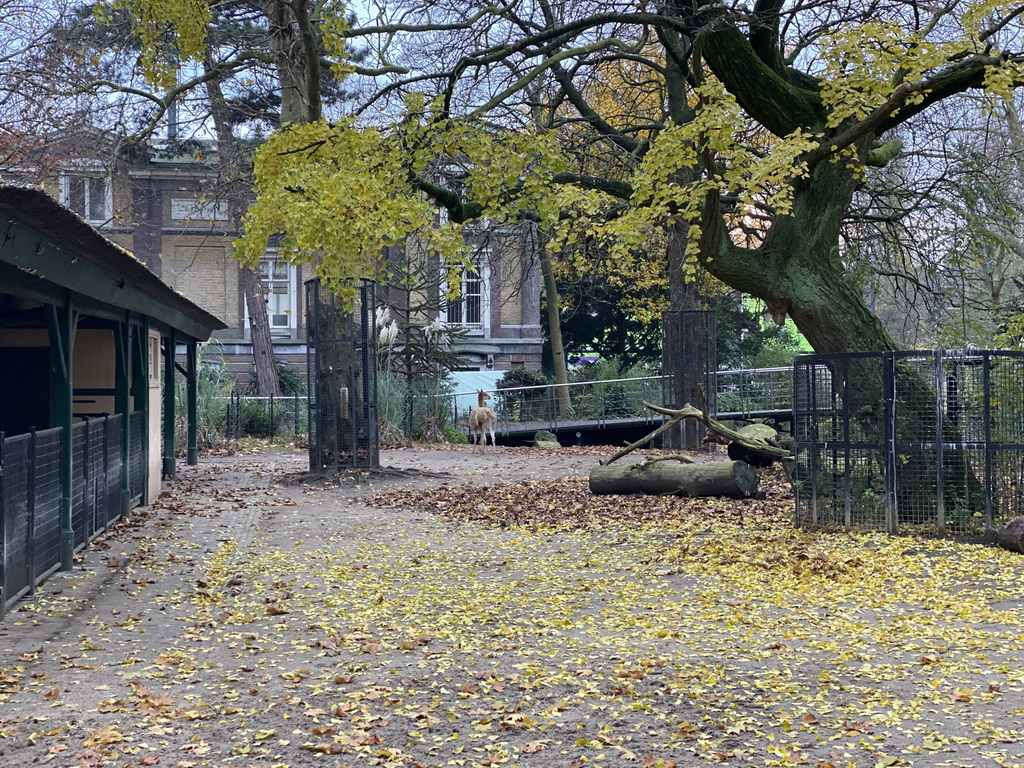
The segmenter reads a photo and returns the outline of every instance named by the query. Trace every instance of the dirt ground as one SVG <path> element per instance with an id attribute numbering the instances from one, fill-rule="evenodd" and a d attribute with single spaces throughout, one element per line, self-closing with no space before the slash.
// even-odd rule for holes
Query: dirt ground
<path id="1" fill-rule="evenodd" d="M 595 457 L 518 449 L 475 454 L 466 449 L 382 451 L 382 465 L 396 473 L 361 476 L 341 484 L 293 482 L 306 463 L 301 453 L 212 459 L 182 470 L 158 502 L 100 540 L 71 572 L 53 577 L 0 622 L 0 766 L 38 766 L 471 766 L 698 765 L 761 766 L 1024 766 L 1024 643 L 1020 557 L 991 548 L 867 535 L 804 536 L 775 523 L 644 522 L 610 521 L 581 528 L 506 524 L 500 520 L 502 497 L 519 506 L 570 503 L 531 484 L 503 497 L 515 483 L 585 475 Z M 433 506 L 383 508 L 370 498 L 399 490 L 433 492 Z M 445 514 L 448 490 L 464 514 L 477 498 L 491 523 Z"/>

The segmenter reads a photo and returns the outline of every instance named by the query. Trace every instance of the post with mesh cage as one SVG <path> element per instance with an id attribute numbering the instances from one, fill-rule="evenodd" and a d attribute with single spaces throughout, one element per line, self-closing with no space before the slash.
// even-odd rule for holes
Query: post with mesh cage
<path id="1" fill-rule="evenodd" d="M 309 443 L 310 471 L 333 472 L 339 473 L 350 469 L 379 467 L 376 334 L 373 326 L 376 303 L 376 284 L 366 280 L 360 282 L 354 306 L 349 306 L 317 279 L 306 282 L 307 342 L 307 361 L 309 385 Z"/>
<path id="2" fill-rule="evenodd" d="M 663 346 L 662 357 L 662 370 L 665 375 L 664 405 L 678 409 L 688 404 L 699 406 L 702 388 L 710 415 L 717 413 L 715 378 L 717 367 L 716 344 L 716 317 L 714 311 L 666 311 L 662 313 Z M 668 447 L 695 450 L 708 448 L 702 441 L 706 434 L 704 426 L 693 419 L 683 419 L 667 436 Z"/>
<path id="3" fill-rule="evenodd" d="M 797 357 L 794 366 L 794 430 L 796 461 L 794 477 L 797 524 L 812 529 L 842 528 L 992 538 L 1002 522 L 1024 512 L 1024 353 L 1009 351 L 954 351 L 946 350 L 812 355 Z"/>

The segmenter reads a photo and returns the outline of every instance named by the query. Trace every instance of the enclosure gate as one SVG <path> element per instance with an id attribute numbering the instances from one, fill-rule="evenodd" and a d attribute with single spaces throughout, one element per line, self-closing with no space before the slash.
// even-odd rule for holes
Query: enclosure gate
<path id="1" fill-rule="evenodd" d="M 347 308 L 340 299 L 317 280 L 306 281 L 307 335 L 307 365 L 309 385 L 309 445 L 310 469 L 339 471 L 350 468 L 379 466 L 379 448 L 377 392 L 376 328 L 372 327 L 376 302 L 376 284 L 361 280 L 354 308 Z"/>
<path id="2" fill-rule="evenodd" d="M 938 533 L 990 537 L 1001 522 L 1024 511 L 1024 353 L 1008 351 L 912 351 L 799 356 L 794 363 L 794 431 L 796 462 L 794 477 L 797 523 L 808 528 L 876 529 L 896 533 L 906 528 Z"/>

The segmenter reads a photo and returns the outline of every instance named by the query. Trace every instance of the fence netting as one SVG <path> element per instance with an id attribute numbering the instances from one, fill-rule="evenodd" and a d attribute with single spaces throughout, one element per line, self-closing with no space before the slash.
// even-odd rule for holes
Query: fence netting
<path id="1" fill-rule="evenodd" d="M 794 367 L 794 414 L 796 511 L 798 523 L 811 528 L 879 529 L 895 533 L 906 528 L 941 534 L 990 535 L 1008 518 L 1024 513 L 1024 353 L 1005 351 L 913 351 L 800 356 Z"/>
<path id="2" fill-rule="evenodd" d="M 361 281 L 354 306 L 349 306 L 317 280 L 307 282 L 307 355 L 309 390 L 309 453 L 311 470 L 379 467 L 379 453 L 376 334 L 373 323 L 376 306 L 376 285 L 369 281 Z"/>

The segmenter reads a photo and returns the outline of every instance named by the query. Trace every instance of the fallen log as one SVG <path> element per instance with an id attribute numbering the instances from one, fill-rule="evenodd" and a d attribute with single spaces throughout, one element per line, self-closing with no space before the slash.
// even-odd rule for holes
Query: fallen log
<path id="1" fill-rule="evenodd" d="M 753 496 L 758 490 L 759 478 L 751 466 L 742 461 L 710 462 L 683 464 L 670 461 L 659 461 L 616 466 L 598 465 L 591 469 L 589 477 L 590 491 L 596 495 L 611 494 L 669 494 L 698 497 L 711 496 L 721 496 L 735 498 L 745 498 Z"/>

